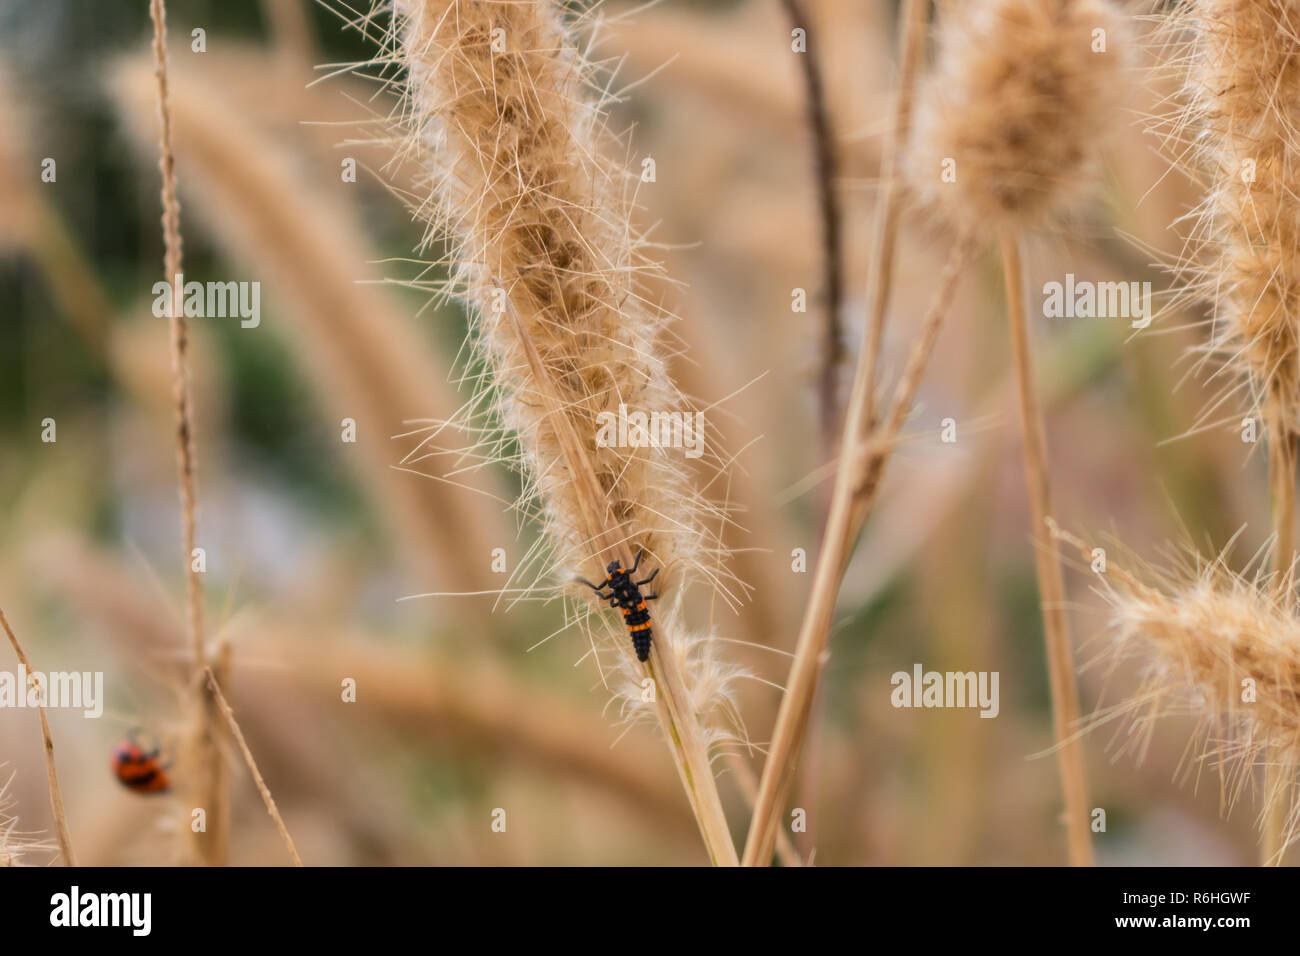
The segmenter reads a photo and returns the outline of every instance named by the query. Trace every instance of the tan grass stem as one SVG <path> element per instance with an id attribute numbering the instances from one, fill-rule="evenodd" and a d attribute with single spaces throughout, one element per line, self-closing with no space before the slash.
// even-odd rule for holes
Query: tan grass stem
<path id="1" fill-rule="evenodd" d="M 909 137 L 916 82 L 924 52 L 929 0 L 904 0 L 900 11 L 899 40 L 900 62 L 893 107 L 892 123 L 881 149 L 880 166 L 881 193 L 875 209 L 868 282 L 864 372 L 865 420 L 869 429 L 875 425 L 876 376 L 893 276 L 895 246 L 904 191 L 898 179 L 898 159 Z M 838 400 L 838 364 L 842 359 L 827 346 L 824 358 L 822 390 L 825 459 L 832 459 L 836 432 L 840 424 Z M 832 254 L 839 254 L 838 244 L 830 244 L 833 235 L 838 243 L 839 213 L 829 183 L 823 186 L 823 230 L 828 279 L 838 278 L 841 267 L 837 262 L 832 272 Z M 816 121 L 819 114 L 815 93 L 821 86 L 810 49 L 805 60 L 814 130 L 826 129 L 817 139 L 829 138 L 829 120 Z M 807 733 L 814 757 L 818 748 L 820 724 L 813 720 Z M 805 762 L 804 779 L 807 783 L 818 770 L 815 758 Z M 788 0 L 792 19 L 797 19 L 798 7 L 795 0 Z M 839 309 L 840 295 L 829 298 L 830 305 Z M 827 515 L 825 511 L 818 515 L 824 525 Z M 805 835 L 805 842 L 811 844 L 811 832 Z M 829 152 L 833 144 L 828 144 L 820 149 Z M 819 500 L 824 503 L 827 498 L 823 492 Z M 823 103 L 819 113 L 827 112 Z"/>
<path id="2" fill-rule="evenodd" d="M 741 754 L 729 754 L 727 762 L 735 777 L 738 785 L 752 814 L 757 801 L 759 785 L 758 777 L 748 761 Z M 788 833 L 782 828 L 778 828 L 775 852 L 783 867 L 802 867 L 804 862 Z"/>
<path id="3" fill-rule="evenodd" d="M 58 780 L 54 752 L 54 746 L 45 707 L 41 705 L 37 709 L 41 728 L 49 794 L 58 843 L 65 866 L 77 866 L 74 854 Z M 12 646 L 19 661 L 30 676 L 34 671 L 4 613 L 0 609 L 0 623 Z"/>
<path id="4" fill-rule="evenodd" d="M 853 396 L 847 413 L 827 527 L 818 556 L 813 582 L 763 773 L 742 861 L 745 866 L 766 865 L 772 858 L 785 801 L 792 785 L 826 656 L 829 634 L 840 584 L 859 533 L 877 497 L 886 464 L 904 424 L 957 287 L 958 280 L 975 247 L 968 237 L 956 243 L 940 276 L 935 297 L 918 330 L 909 359 L 897 385 L 888 416 L 875 429 L 866 424 L 866 351 L 860 357 Z"/>
<path id="5" fill-rule="evenodd" d="M 821 421 L 823 448 L 828 459 L 832 453 L 839 430 L 839 376 L 845 353 L 841 315 L 843 296 L 844 255 L 843 250 L 841 205 L 836 189 L 837 165 L 837 146 L 823 80 L 822 50 L 817 41 L 819 37 L 805 13 L 799 0 L 781 0 L 791 27 L 805 30 L 806 51 L 799 57 L 805 86 L 807 124 L 812 138 L 815 167 L 814 178 L 821 224 L 825 316 L 823 321 L 818 393 Z"/>
<path id="6" fill-rule="evenodd" d="M 205 666 L 203 672 L 219 712 L 236 743 L 253 778 L 269 814 L 272 818 L 279 834 L 295 866 L 301 867 L 303 864 L 272 795 L 264 780 L 233 712 L 223 693 L 211 668 Z"/>
<path id="7" fill-rule="evenodd" d="M 169 100 L 166 40 L 166 12 L 164 0 L 150 0 L 150 14 L 153 25 L 153 50 L 157 88 L 163 237 L 165 279 L 173 291 L 169 318 L 178 467 L 178 486 L 181 509 L 183 560 L 186 571 L 188 636 L 192 661 L 188 692 L 192 709 L 182 759 L 195 807 L 203 807 L 214 820 L 222 817 L 224 796 L 220 789 L 220 756 L 213 742 L 209 706 L 201 685 L 205 659 L 202 585 L 195 559 L 197 531 L 197 489 L 191 379 L 188 354 L 189 340 L 181 281 L 183 251 Z M 194 852 L 211 866 L 225 863 L 225 848 L 214 837 L 214 832 L 194 832 L 185 814 L 185 832 L 191 833 Z"/>
<path id="8" fill-rule="evenodd" d="M 876 376 L 893 279 L 895 250 L 904 188 L 898 177 L 900 156 L 910 136 L 917 78 L 924 53 L 929 13 L 929 0 L 904 0 L 900 10 L 900 62 L 891 131 L 882 150 L 880 165 L 881 192 L 874 215 L 868 288 L 867 332 L 865 345 L 866 359 L 866 419 L 869 424 L 875 421 Z"/>
<path id="9" fill-rule="evenodd" d="M 1058 765 L 1064 795 L 1069 861 L 1073 866 L 1091 866 L 1092 856 L 1084 763 L 1081 745 L 1073 730 L 1080 715 L 1065 606 L 1065 590 L 1059 551 L 1049 523 L 1054 518 L 1043 414 L 1034 373 L 1024 289 L 1024 278 L 1018 237 L 1004 231 L 1000 241 L 1013 360 L 1016 372 L 1023 441 L 1023 454 L 1035 552 L 1035 563 L 1044 631 Z"/>
<path id="10" fill-rule="evenodd" d="M 196 472 L 191 407 L 192 400 L 188 356 L 188 331 L 184 308 L 183 287 L 175 281 L 182 271 L 182 242 L 168 91 L 165 0 L 151 0 L 150 13 L 154 28 L 153 46 L 158 102 L 163 237 L 165 246 L 164 275 L 173 292 L 169 320 L 173 366 L 173 397 L 175 409 L 179 481 L 185 566 L 187 570 L 187 601 L 190 646 L 196 672 L 203 666 L 204 656 L 201 584 L 192 559 L 196 538 Z"/>
<path id="11" fill-rule="evenodd" d="M 1295 554 L 1295 491 L 1298 437 L 1284 410 L 1284 404 L 1276 394 L 1276 388 L 1272 388 L 1266 408 L 1268 451 L 1268 467 L 1275 540 L 1273 552 L 1273 568 L 1279 594 L 1285 596 L 1294 594 Z M 1286 803 L 1281 799 L 1270 799 L 1269 794 L 1285 790 L 1288 786 L 1283 762 L 1274 747 L 1267 751 L 1264 771 L 1265 811 L 1260 848 L 1262 865 L 1282 865 L 1285 861 Z"/>

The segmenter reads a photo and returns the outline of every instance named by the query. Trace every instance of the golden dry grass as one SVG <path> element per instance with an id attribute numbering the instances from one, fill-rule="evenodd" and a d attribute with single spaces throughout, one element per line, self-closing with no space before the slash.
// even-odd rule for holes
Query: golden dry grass
<path id="1" fill-rule="evenodd" d="M 313 863 L 1089 863 L 1213 862 L 1284 861 L 1298 830 L 1292 661 L 1296 359 L 1289 271 L 1293 4 L 1188 0 L 1143 21 L 1102 0 L 938 2 L 920 3 L 811 2 L 704 9 L 670 2 L 634 12 L 606 4 L 580 14 L 552 0 L 397 0 L 366 12 L 258 2 L 265 45 L 225 35 L 201 57 L 176 44 L 166 67 L 164 242 L 156 225 L 157 75 L 143 48 L 93 58 L 106 118 L 124 124 L 134 155 L 83 132 L 100 164 L 53 146 L 58 112 L 0 89 L 0 239 L 22 347 L 3 355 L 0 441 L 0 580 L 21 582 L 3 600 L 42 665 L 102 669 L 111 685 L 105 722 L 81 726 L 51 712 L 66 807 L 47 811 L 36 727 L 0 721 L 0 744 L 17 769 L 0 804 L 0 863 L 48 860 L 53 847 L 18 831 L 76 832 L 79 863 L 183 862 L 192 807 L 209 810 L 206 862 Z M 1270 574 L 1226 556 L 1165 574 L 1115 558 L 1094 602 L 1060 564 L 1051 527 L 1117 524 L 1143 549 L 1178 533 L 1170 509 L 1213 543 L 1238 533 L 1274 555 Z M 193 318 L 169 361 L 139 283 L 179 261 L 178 202 L 184 202 L 187 278 L 260 278 L 266 321 L 253 332 Z M 1151 257 L 1177 267 L 1155 336 L 1087 319 L 1038 322 L 1038 284 L 1047 278 L 1160 279 Z M 1004 678 L 1000 717 L 896 710 L 883 687 L 917 660 L 941 670 L 991 669 Z M 706 457 L 598 443 L 596 417 L 619 407 L 707 412 Z M 618 614 L 575 583 L 644 552 L 642 570 L 660 569 L 650 661 L 637 662 Z M 104 749 L 136 725 L 176 757 L 177 796 L 146 801 L 111 782 Z M 175 515 L 195 543 L 194 436 L 204 452 L 202 538 L 212 559 L 197 606 L 175 562 Z M 836 275 L 855 381 L 842 409 L 826 331 Z M 1099 605 L 1112 618 L 1102 668 L 1073 666 L 1073 634 Z M 1095 729 L 1111 722 L 1144 761 L 1105 762 Z M 1214 358 L 1208 383 L 1171 367 L 1188 341 Z M 1239 410 L 1265 420 L 1269 467 L 1237 433 Z M 79 334 L 51 353 L 42 310 L 67 317 Z M 1166 158 L 1144 143 L 1122 100 L 1153 116 Z M 58 153 L 62 180 L 34 188 L 28 171 L 44 153 Z M 31 421 L 58 417 L 59 444 L 32 451 Z M 205 757 L 192 759 L 195 699 L 213 733 Z M 1215 775 L 1218 788 L 1170 785 L 1180 752 L 1189 776 Z M 1125 825 L 1089 835 L 1086 815 L 1099 806 Z M 817 424 L 844 421 L 829 463 Z M 132 164 L 145 199 L 133 210 L 122 170 Z M 791 50 L 790 27 L 808 20 L 808 53 Z M 359 423 L 359 445 L 335 442 L 343 417 Z M 342 156 L 359 159 L 363 183 L 338 176 Z M 824 238 L 842 213 L 842 263 Z M 488 830 L 487 813 L 506 806 L 510 832 Z M 179 434 L 181 496 L 166 473 Z M 85 189 L 86 168 L 115 189 Z"/>

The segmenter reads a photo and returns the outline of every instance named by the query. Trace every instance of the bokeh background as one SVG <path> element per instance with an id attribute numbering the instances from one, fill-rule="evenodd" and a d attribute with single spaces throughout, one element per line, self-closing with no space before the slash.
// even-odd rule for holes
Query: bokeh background
<path id="1" fill-rule="evenodd" d="M 462 311 L 431 302 L 409 212 L 412 171 L 385 165 L 383 84 L 346 70 L 376 50 L 340 11 L 300 0 L 179 0 L 168 7 L 186 278 L 262 282 L 261 326 L 211 318 L 193 321 L 201 530 L 210 630 L 233 648 L 229 696 L 304 860 L 311 864 L 661 864 L 705 862 L 697 832 L 656 729 L 621 726 L 559 603 L 407 595 L 500 588 L 488 554 L 504 547 L 514 568 L 536 532 L 506 508 L 517 482 L 503 467 L 468 468 L 450 483 L 397 467 L 415 443 L 403 421 L 447 417 L 465 401 Z M 148 4 L 142 0 L 6 0 L 0 7 L 0 602 L 38 669 L 104 671 L 108 704 L 101 720 L 50 712 L 69 821 L 81 863 L 173 863 L 178 841 L 175 799 L 127 793 L 108 769 L 112 746 L 135 726 L 168 749 L 180 722 L 176 679 L 185 658 L 167 325 L 150 311 L 162 257 Z M 818 864 L 1053 864 L 1065 861 L 1057 782 L 1050 717 L 998 263 L 988 254 L 969 271 L 881 499 L 847 575 L 796 802 L 810 815 L 794 846 Z M 737 456 L 725 493 L 738 512 L 734 568 L 755 590 L 739 613 L 719 612 L 717 632 L 752 672 L 739 705 L 753 747 L 717 761 L 738 841 L 811 579 L 791 570 L 793 548 L 815 556 L 825 475 L 815 408 L 822 256 L 802 79 L 777 0 L 668 0 L 627 18 L 612 4 L 599 49 L 630 88 L 611 120 L 631 158 L 655 157 L 657 181 L 641 188 L 644 217 L 663 243 L 682 349 L 674 374 L 709 411 L 710 438 Z M 1244 525 L 1239 564 L 1268 536 L 1264 459 L 1240 440 L 1236 409 L 1202 420 L 1214 390 L 1188 356 L 1204 316 L 1171 309 L 1139 337 L 1117 319 L 1034 320 L 1061 523 L 1089 539 L 1109 530 L 1150 560 L 1172 539 L 1214 552 Z M 1100 864 L 1249 863 L 1255 856 L 1250 796 L 1225 820 L 1215 773 L 1185 751 L 1191 725 L 1173 718 L 1158 726 L 1144 760 L 1116 752 L 1127 732 L 1113 723 L 1086 735 L 1093 804 L 1108 812 L 1095 846 Z M 1076 277 L 1170 285 L 1160 266 L 1181 248 L 1171 223 L 1197 201 L 1197 188 L 1172 172 L 1143 123 L 1159 97 L 1135 51 L 1129 103 L 1109 145 L 1097 198 L 1060 231 L 1030 239 L 1029 285 Z M 847 262 L 846 339 L 857 349 L 897 27 L 893 0 L 806 0 L 835 127 Z M 905 216 L 884 369 L 897 370 L 948 248 L 937 226 L 913 208 Z M 52 833 L 36 714 L 0 709 L 0 778 L 17 833 Z M 889 675 L 919 662 L 927 669 L 1000 672 L 1001 714 L 987 721 L 972 710 L 894 710 Z M 233 863 L 283 864 L 285 855 L 248 774 L 232 750 Z M 1067 581 L 1078 662 L 1104 658 L 1106 613 L 1084 567 Z M 1084 713 L 1120 700 L 1135 674 L 1082 667 Z M 791 312 L 793 288 L 809 289 L 809 312 Z M 358 680 L 357 703 L 340 701 L 342 678 Z M 358 421 L 357 443 L 339 440 L 343 417 Z M 955 418 L 958 441 L 940 442 L 940 421 Z M 507 833 L 490 829 L 495 807 L 508 809 Z M 56 159 L 57 182 L 40 181 L 43 158 Z M 340 177 L 345 157 L 360 165 L 356 184 Z M 41 442 L 43 419 L 57 421 L 57 442 Z M 36 846 L 22 862 L 46 863 L 54 851 Z M 191 29 L 205 30 L 206 52 L 190 50 Z"/>

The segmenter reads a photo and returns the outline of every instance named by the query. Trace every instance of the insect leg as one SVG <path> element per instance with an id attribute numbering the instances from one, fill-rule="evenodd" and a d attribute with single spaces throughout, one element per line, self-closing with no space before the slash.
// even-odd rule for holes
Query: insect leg
<path id="1" fill-rule="evenodd" d="M 645 579 L 634 583 L 639 587 L 643 586 L 651 582 L 657 575 L 661 569 L 657 568 Z"/>
<path id="2" fill-rule="evenodd" d="M 644 553 L 644 549 L 639 549 L 632 567 L 628 571 L 628 575 L 635 573 L 638 567 Z"/>
<path id="3" fill-rule="evenodd" d="M 584 584 L 598 593 L 608 584 L 608 580 L 599 585 L 596 585 L 580 577 L 575 579 L 577 581 Z"/>

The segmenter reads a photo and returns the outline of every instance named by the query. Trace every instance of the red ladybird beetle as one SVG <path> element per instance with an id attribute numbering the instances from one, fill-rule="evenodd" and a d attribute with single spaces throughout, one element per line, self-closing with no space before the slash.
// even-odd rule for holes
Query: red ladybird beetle
<path id="1" fill-rule="evenodd" d="M 112 758 L 112 767 L 119 781 L 130 790 L 142 794 L 164 793 L 170 789 L 170 782 L 165 767 L 159 762 L 160 750 L 156 748 L 151 752 L 145 751 L 137 744 L 134 732 L 129 738 L 118 745 Z"/>

